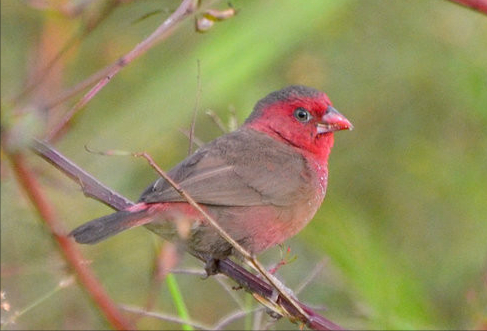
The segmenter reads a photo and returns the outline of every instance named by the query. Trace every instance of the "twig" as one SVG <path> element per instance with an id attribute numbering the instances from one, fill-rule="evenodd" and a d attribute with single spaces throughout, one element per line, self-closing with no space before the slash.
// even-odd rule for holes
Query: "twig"
<path id="1" fill-rule="evenodd" d="M 200 147 L 204 145 L 204 142 L 202 140 L 195 136 L 193 136 L 193 143 L 198 147 Z M 189 130 L 183 128 L 179 128 L 178 131 L 180 131 L 183 135 L 189 139 L 190 135 Z"/>
<path id="2" fill-rule="evenodd" d="M 268 330 L 261 327 L 261 321 L 264 310 L 258 310 L 253 313 L 253 317 L 252 330 Z"/>
<path id="3" fill-rule="evenodd" d="M 325 260 L 321 260 L 315 267 L 301 282 L 295 289 L 295 293 L 298 294 L 308 286 L 311 281 L 322 271 L 325 265 Z"/>
<path id="4" fill-rule="evenodd" d="M 207 274 L 203 269 L 197 268 L 194 268 L 190 269 L 174 269 L 170 270 L 170 273 L 176 274 L 187 275 L 195 276 L 206 277 L 207 275 Z"/>
<path id="5" fill-rule="evenodd" d="M 126 311 L 138 314 L 143 316 L 152 317 L 162 320 L 176 323 L 181 324 L 187 324 L 199 329 L 206 330 L 211 330 L 212 328 L 211 326 L 207 325 L 201 323 L 188 320 L 184 320 L 174 315 L 164 314 L 157 312 L 148 311 L 137 307 L 126 305 L 120 305 L 121 309 Z"/>
<path id="6" fill-rule="evenodd" d="M 23 315 L 44 302 L 63 289 L 68 287 L 74 283 L 74 276 L 69 276 L 69 277 L 60 281 L 54 288 L 43 295 L 39 298 L 35 300 L 27 306 L 20 310 L 15 312 L 12 316 L 5 321 L 2 320 L 1 326 L 4 327 L 10 324 L 15 324 L 18 318 L 19 318 Z"/>
<path id="7" fill-rule="evenodd" d="M 236 320 L 241 318 L 245 316 L 250 313 L 256 312 L 262 310 L 266 309 L 262 307 L 260 307 L 248 311 L 240 310 L 235 311 L 229 314 L 218 321 L 211 329 L 214 330 L 220 330 L 225 326 L 235 321 Z"/>
<path id="8" fill-rule="evenodd" d="M 448 0 L 450 1 L 477 11 L 487 15 L 487 0 Z"/>
<path id="9" fill-rule="evenodd" d="M 107 195 L 105 191 L 107 188 L 100 184 L 84 171 L 72 163 L 65 157 L 50 146 L 38 141 L 37 144 L 33 144 L 32 147 L 36 153 L 49 162 L 56 165 L 56 167 L 71 178 L 75 178 L 76 181 L 85 183 L 84 190 L 88 190 L 93 193 L 93 198 L 106 204 L 117 210 L 121 210 L 133 205 L 132 201 L 127 205 L 127 199 L 121 199 L 103 200 Z M 229 259 L 224 259 L 217 264 L 218 271 L 232 279 L 245 289 L 251 293 L 257 294 L 265 298 L 273 298 L 275 293 L 273 287 L 260 278 L 249 272 Z M 309 307 L 301 303 L 298 303 L 301 308 L 306 311 L 308 317 L 301 315 L 297 309 L 284 297 L 279 295 L 276 300 L 276 304 L 280 305 L 286 312 L 292 316 L 293 320 L 300 321 L 312 329 L 319 330 L 342 330 L 341 327 L 315 312 Z M 118 196 L 120 195 L 111 190 L 113 196 Z M 64 169 L 64 165 L 69 165 L 68 169 Z M 204 260 L 201 256 L 195 256 L 198 258 Z M 40 144 L 43 148 L 39 148 Z M 97 190 L 100 190 L 98 195 Z"/>
<path id="10" fill-rule="evenodd" d="M 102 78 L 69 110 L 61 120 L 51 131 L 47 137 L 47 141 L 51 141 L 57 139 L 65 127 L 74 115 L 82 108 L 123 68 L 137 58 L 145 53 L 155 45 L 166 38 L 178 27 L 178 23 L 182 21 L 193 12 L 196 8 L 197 1 L 193 0 L 183 0 L 178 8 L 148 37 L 140 43 L 135 46 L 130 52 L 123 56 L 110 66 L 101 70 Z M 90 78 L 83 83 L 98 80 Z M 98 73 L 91 77 L 96 78 L 101 74 Z"/>
<path id="11" fill-rule="evenodd" d="M 238 294 L 224 279 L 219 277 L 215 277 L 215 279 L 219 284 L 232 298 L 242 310 L 245 309 L 245 305 L 242 301 Z"/>
<path id="12" fill-rule="evenodd" d="M 19 183 L 42 219 L 50 229 L 61 250 L 64 254 L 67 262 L 75 271 L 79 281 L 82 283 L 94 301 L 100 308 L 108 321 L 114 328 L 122 330 L 130 330 L 134 328 L 119 311 L 92 271 L 84 261 L 85 260 L 73 241 L 66 236 L 52 206 L 47 200 L 40 187 L 35 176 L 27 166 L 23 155 L 18 153 L 12 154 L 7 154 L 12 164 L 14 172 Z"/>
<path id="13" fill-rule="evenodd" d="M 239 307 L 243 310 L 245 309 L 245 306 L 235 290 L 219 275 L 215 275 L 213 278 L 217 281 L 222 288 L 228 293 Z M 208 275 L 204 270 L 200 269 L 174 269 L 169 272 L 176 274 L 181 274 L 205 277 Z"/>
<path id="14" fill-rule="evenodd" d="M 220 319 L 216 324 L 212 326 L 203 324 L 203 323 L 183 319 L 177 316 L 150 311 L 133 306 L 125 305 L 120 305 L 120 308 L 126 311 L 138 314 L 144 316 L 151 317 L 166 321 L 173 322 L 180 324 L 187 324 L 191 326 L 199 329 L 208 330 L 221 330 L 225 326 L 235 321 L 236 320 L 245 316 L 249 313 L 265 310 L 261 307 L 249 311 L 237 310 Z"/>
<path id="15" fill-rule="evenodd" d="M 228 131 L 228 130 L 220 118 L 213 110 L 209 109 L 206 112 L 206 113 L 213 121 L 222 132 L 223 133 L 227 133 Z"/>
<path id="16" fill-rule="evenodd" d="M 189 132 L 189 140 L 188 155 L 191 155 L 192 153 L 194 134 L 195 129 L 197 112 L 199 107 L 199 103 L 201 95 L 201 79 L 200 75 L 201 75 L 200 61 L 198 58 L 197 63 L 197 90 L 194 109 L 193 112 L 191 124 Z"/>

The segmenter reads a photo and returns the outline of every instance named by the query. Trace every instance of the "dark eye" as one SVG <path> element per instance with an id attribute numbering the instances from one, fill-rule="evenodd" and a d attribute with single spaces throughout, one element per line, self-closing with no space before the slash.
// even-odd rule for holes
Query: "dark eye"
<path id="1" fill-rule="evenodd" d="M 305 109 L 301 107 L 294 110 L 294 117 L 299 121 L 305 123 L 303 122 L 307 122 L 311 119 L 311 115 L 308 110 Z"/>

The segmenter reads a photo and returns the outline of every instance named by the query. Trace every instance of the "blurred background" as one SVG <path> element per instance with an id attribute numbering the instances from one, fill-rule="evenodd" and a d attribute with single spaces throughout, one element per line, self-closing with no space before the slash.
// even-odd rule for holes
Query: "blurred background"
<path id="1" fill-rule="evenodd" d="M 237 15 L 212 27 L 204 34 L 195 32 L 193 17 L 187 20 L 170 37 L 122 70 L 74 119 L 64 137 L 55 144 L 60 151 L 110 187 L 134 200 L 157 175 L 143 160 L 126 157 L 107 157 L 86 152 L 84 145 L 96 150 L 148 151 L 166 171 L 187 155 L 189 141 L 179 130 L 189 128 L 198 93 L 198 60 L 201 89 L 195 131 L 198 138 L 207 142 L 222 133 L 204 112 L 210 108 L 228 124 L 233 110 L 239 123 L 247 117 L 256 101 L 268 93 L 291 84 L 304 84 L 326 91 L 337 109 L 353 121 L 355 131 L 337 133 L 331 158 L 327 198 L 313 221 L 297 236 L 285 244 L 298 259 L 280 269 L 277 276 L 293 289 L 321 263 L 324 267 L 299 295 L 301 301 L 326 308 L 323 314 L 343 327 L 362 329 L 487 329 L 487 16 L 446 1 L 420 0 L 309 0 L 298 5 L 294 0 L 233 0 Z M 53 109 L 45 110 L 63 92 L 119 58 L 144 39 L 179 5 L 180 1 L 1 0 L 1 83 L 2 135 L 9 133 L 9 148 L 22 148 L 26 136 L 42 136 L 83 94 L 78 94 Z M 72 274 L 51 235 L 17 183 L 2 144 L 1 175 L 1 261 L 2 329 L 106 329 L 110 327 L 84 290 L 75 282 L 61 288 L 59 284 Z M 159 240 L 143 227 L 123 233 L 97 245 L 79 247 L 116 303 L 144 307 L 150 290 L 153 264 Z M 77 185 L 35 155 L 25 153 L 66 231 L 112 210 L 84 196 Z M 190 318 L 210 325 L 239 307 L 214 279 L 202 280 L 199 276 L 176 275 Z M 156 293 L 155 311 L 177 314 L 173 300 L 164 282 Z M 136 322 L 140 329 L 181 329 L 180 325 L 144 316 Z M 231 329 L 251 329 L 256 316 L 250 315 L 225 327 Z M 272 266 L 282 258 L 279 247 L 260 256 L 266 265 Z M 66 44 L 71 46 L 47 75 L 41 71 Z M 237 292 L 248 309 L 259 306 L 250 296 Z M 270 328 L 283 329 L 298 328 L 283 318 Z M 201 262 L 186 256 L 181 266 L 201 268 Z M 41 76 L 46 76 L 35 90 L 20 95 Z M 219 1 L 212 8 L 227 9 L 229 4 Z"/>

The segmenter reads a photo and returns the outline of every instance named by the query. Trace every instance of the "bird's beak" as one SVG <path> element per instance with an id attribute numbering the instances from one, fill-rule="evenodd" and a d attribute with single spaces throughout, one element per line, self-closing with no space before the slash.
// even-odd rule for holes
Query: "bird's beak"
<path id="1" fill-rule="evenodd" d="M 335 131 L 344 130 L 349 129 L 347 130 L 352 130 L 353 126 L 349 120 L 347 119 L 334 108 L 329 105 L 325 113 L 322 117 L 320 122 L 317 123 L 317 130 L 318 134 L 326 133 Z"/>

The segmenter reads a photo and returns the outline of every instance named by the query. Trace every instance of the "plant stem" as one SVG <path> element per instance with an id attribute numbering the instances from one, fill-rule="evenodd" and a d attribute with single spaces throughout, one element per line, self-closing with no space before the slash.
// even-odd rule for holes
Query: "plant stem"
<path id="1" fill-rule="evenodd" d="M 186 306 L 181 292 L 177 283 L 175 276 L 172 274 L 167 274 L 166 281 L 174 303 L 179 316 L 183 320 L 189 320 L 189 314 Z M 188 324 L 182 324 L 182 328 L 185 330 L 190 331 L 194 330 L 192 326 Z"/>

